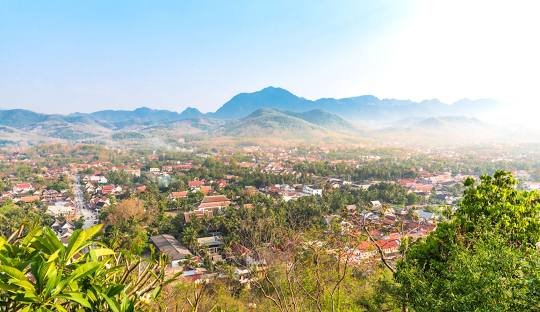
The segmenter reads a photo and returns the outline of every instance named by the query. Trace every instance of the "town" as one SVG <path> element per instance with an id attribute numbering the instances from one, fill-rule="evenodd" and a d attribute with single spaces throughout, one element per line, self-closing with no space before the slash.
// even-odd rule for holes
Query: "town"
<path id="1" fill-rule="evenodd" d="M 429 234 L 456 209 L 463 190 L 463 182 L 468 177 L 478 178 L 480 171 L 490 169 L 459 159 L 439 160 L 433 155 L 371 150 L 355 151 L 312 148 L 245 147 L 234 150 L 210 150 L 188 153 L 171 151 L 111 150 L 91 145 L 46 147 L 48 148 L 5 149 L 0 157 L 1 174 L 0 193 L 2 212 L 8 221 L 0 229 L 8 234 L 21 219 L 37 221 L 52 228 L 62 242 L 67 243 L 76 229 L 102 224 L 106 241 L 123 251 L 150 257 L 159 253 L 167 257 L 169 274 L 174 274 L 186 282 L 224 278 L 217 268 L 224 265 L 232 266 L 232 278 L 244 285 L 256 282 L 270 261 L 261 253 L 260 248 L 275 248 L 285 243 L 268 228 L 253 229 L 257 224 L 241 224 L 256 217 L 258 223 L 269 214 L 283 214 L 283 226 L 296 233 L 315 227 L 326 233 L 334 226 L 338 227 L 340 235 L 352 238 L 341 250 L 349 265 L 371 269 L 386 263 L 395 263 L 399 257 L 401 243 L 405 240 L 416 240 Z M 527 171 L 516 166 L 513 173 L 523 180 L 522 187 L 529 189 L 539 189 L 538 171 Z M 300 244 L 313 244 L 319 241 L 303 237 Z M 264 231 L 255 238 L 253 231 Z M 489 158 L 486 167 L 495 161 Z"/>

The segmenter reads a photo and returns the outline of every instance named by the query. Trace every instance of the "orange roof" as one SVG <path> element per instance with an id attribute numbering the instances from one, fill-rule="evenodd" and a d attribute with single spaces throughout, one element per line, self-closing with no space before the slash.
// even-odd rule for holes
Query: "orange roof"
<path id="1" fill-rule="evenodd" d="M 192 187 L 199 187 L 203 185 L 204 183 L 204 181 L 198 180 L 193 180 L 188 182 L 188 186 L 191 188 Z"/>
<path id="2" fill-rule="evenodd" d="M 24 196 L 20 198 L 20 201 L 27 203 L 35 202 L 40 200 L 40 197 L 38 196 Z"/>
<path id="3" fill-rule="evenodd" d="M 201 209 L 217 208 L 226 207 L 230 205 L 230 201 L 224 201 L 222 202 L 218 202 L 202 203 L 197 207 Z"/>
<path id="4" fill-rule="evenodd" d="M 211 186 L 207 186 L 203 185 L 200 188 L 201 192 L 206 195 L 212 192 L 212 190 Z"/>
<path id="5" fill-rule="evenodd" d="M 361 241 L 358 246 L 358 250 L 363 251 L 370 251 L 375 249 L 375 245 L 370 241 Z"/>
<path id="6" fill-rule="evenodd" d="M 171 197 L 175 199 L 186 198 L 188 193 L 187 191 L 182 191 L 178 192 L 173 192 L 171 193 Z"/>
<path id="7" fill-rule="evenodd" d="M 202 203 L 220 202 L 231 201 L 224 195 L 214 195 L 212 196 L 205 196 L 202 201 Z"/>

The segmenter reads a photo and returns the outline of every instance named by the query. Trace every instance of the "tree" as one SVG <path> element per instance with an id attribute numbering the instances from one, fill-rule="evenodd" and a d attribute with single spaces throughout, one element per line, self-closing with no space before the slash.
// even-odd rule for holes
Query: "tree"
<path id="1" fill-rule="evenodd" d="M 81 216 L 81 217 L 73 222 L 74 228 L 76 229 L 80 229 L 84 226 L 85 220 L 83 216 Z"/>
<path id="2" fill-rule="evenodd" d="M 53 220 L 50 216 L 44 213 L 33 205 L 21 203 L 16 204 L 10 201 L 0 204 L 0 235 L 8 236 L 19 228 L 22 224 L 26 225 L 38 223 L 43 225 L 48 224 L 52 224 Z"/>
<path id="3" fill-rule="evenodd" d="M 416 311 L 539 311 L 540 307 L 540 257 L 537 247 L 540 237 L 540 196 L 538 192 L 529 192 L 516 189 L 517 182 L 508 172 L 498 171 L 492 176 L 482 176 L 479 185 L 471 179 L 465 181 L 466 190 L 459 208 L 449 222 L 440 224 L 435 232 L 426 238 L 411 245 L 403 261 L 399 263 L 395 277 L 399 285 L 402 300 L 411 308 Z"/>
<path id="4" fill-rule="evenodd" d="M 105 212 L 106 236 L 108 242 L 115 250 L 120 249 L 131 253 L 138 254 L 142 253 L 147 243 L 148 237 L 147 230 L 145 227 L 152 218 L 146 209 L 142 200 L 136 199 L 127 199 L 117 203 L 112 203 Z"/>

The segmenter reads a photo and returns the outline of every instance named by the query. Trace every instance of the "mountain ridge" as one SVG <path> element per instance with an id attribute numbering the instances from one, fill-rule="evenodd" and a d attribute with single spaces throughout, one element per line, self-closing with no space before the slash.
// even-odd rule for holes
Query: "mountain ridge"
<path id="1" fill-rule="evenodd" d="M 245 117 L 260 108 L 274 108 L 279 110 L 299 113 L 317 109 L 337 115 L 348 120 L 397 120 L 414 117 L 450 116 L 452 115 L 474 117 L 486 111 L 496 108 L 498 104 L 492 99 L 463 99 L 450 104 L 446 104 L 436 99 L 425 100 L 417 102 L 409 100 L 391 99 L 382 99 L 372 95 L 364 95 L 345 98 L 323 98 L 311 100 L 298 96 L 285 89 L 271 86 L 254 92 L 243 92 L 234 96 L 215 111 L 204 114 L 194 107 L 188 107 L 181 112 L 177 112 L 163 109 L 154 109 L 146 107 L 140 107 L 133 110 L 116 110 L 112 109 L 102 110 L 90 113 L 73 113 L 65 115 L 57 114 L 45 114 L 23 109 L 0 110 L 0 117 L 4 117 L 15 125 L 27 122 L 37 122 L 52 118 L 84 118 L 82 117 L 93 118 L 97 121 L 108 123 L 116 127 L 122 127 L 134 123 L 171 122 L 187 119 L 204 117 L 222 119 L 237 119 Z"/>
<path id="2" fill-rule="evenodd" d="M 102 139 L 106 141 L 114 135 L 115 140 L 140 138 L 129 133 L 139 132 L 149 134 L 143 137 L 151 137 L 155 131 L 164 131 L 167 135 L 174 129 L 188 132 L 199 137 L 207 135 L 235 135 L 248 136 L 254 134 L 262 134 L 278 136 L 290 136 L 296 134 L 306 137 L 336 133 L 359 134 L 358 124 L 366 126 L 403 124 L 403 120 L 432 118 L 440 116 L 460 116 L 472 118 L 497 106 L 493 100 L 461 100 L 451 105 L 445 104 L 435 99 L 418 102 L 407 100 L 382 99 L 369 95 L 338 99 L 326 98 L 311 100 L 297 96 L 282 88 L 268 87 L 252 93 L 241 93 L 233 97 L 213 113 L 202 113 L 197 108 L 189 107 L 180 112 L 142 107 L 132 110 L 103 110 L 90 113 L 74 113 L 66 115 L 54 114 L 44 114 L 22 109 L 0 110 L 0 139 L 16 140 L 20 137 L 38 142 L 49 138 L 76 141 L 88 139 L 95 140 Z M 426 120 L 424 124 L 413 124 L 415 129 L 425 128 L 430 124 L 441 129 L 445 125 L 459 124 L 457 120 Z M 182 131 L 174 136 L 182 136 Z"/>

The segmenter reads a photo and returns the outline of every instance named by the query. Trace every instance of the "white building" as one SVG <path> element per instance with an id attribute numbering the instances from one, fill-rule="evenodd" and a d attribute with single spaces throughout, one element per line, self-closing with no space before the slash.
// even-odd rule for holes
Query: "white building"
<path id="1" fill-rule="evenodd" d="M 66 206 L 66 203 L 62 202 L 58 202 L 53 205 L 48 206 L 46 212 L 47 210 L 47 213 L 56 217 L 61 216 L 65 216 L 74 213 L 75 209 L 73 206 Z"/>
<path id="2" fill-rule="evenodd" d="M 307 194 L 314 196 L 316 195 L 321 196 L 322 196 L 323 189 L 317 188 L 311 185 L 304 185 L 302 191 Z"/>

